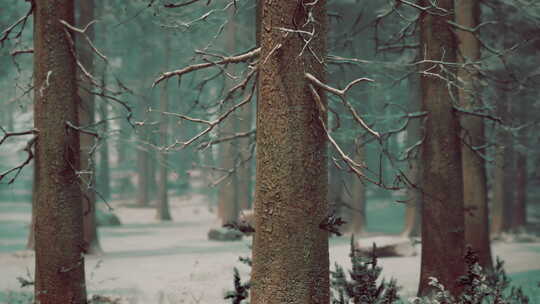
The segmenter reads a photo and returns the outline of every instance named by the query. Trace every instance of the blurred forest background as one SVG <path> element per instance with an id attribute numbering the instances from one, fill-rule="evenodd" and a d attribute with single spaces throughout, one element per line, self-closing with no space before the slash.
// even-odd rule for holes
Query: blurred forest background
<path id="1" fill-rule="evenodd" d="M 220 226 L 242 220 L 254 224 L 257 99 L 255 64 L 250 58 L 224 64 L 229 58 L 257 50 L 257 1 L 198 1 L 177 7 L 172 1 L 150 0 L 121 1 L 117 0 L 76 1 L 76 23 L 65 27 L 73 38 L 80 65 L 77 71 L 78 93 L 81 99 L 77 128 L 81 137 L 81 187 L 84 197 L 85 252 L 102 258 L 130 256 L 129 251 L 154 237 L 178 238 L 171 253 L 157 252 L 155 256 L 182 253 L 182 241 L 189 245 L 192 237 L 165 231 L 168 226 L 210 241 L 236 240 L 242 237 Z M 425 131 L 421 81 L 431 71 L 418 68 L 423 66 L 418 18 L 423 8 L 414 1 L 374 1 L 330 0 L 327 5 L 328 22 L 326 84 L 346 89 L 346 100 L 337 94 L 328 94 L 328 198 L 330 217 L 347 221 L 338 229 L 347 236 L 331 238 L 331 247 L 343 247 L 338 256 L 346 257 L 349 234 L 368 239 L 383 236 L 400 236 L 385 242 L 392 244 L 421 238 L 422 173 L 421 148 Z M 478 155 L 485 167 L 485 191 L 490 213 L 490 240 L 497 246 L 494 252 L 513 256 L 525 247 L 507 248 L 508 243 L 529 242 L 538 259 L 540 226 L 540 137 L 537 132 L 540 121 L 540 6 L 536 1 L 514 0 L 480 0 L 479 18 L 473 33 L 479 38 L 479 57 L 463 64 L 474 70 L 474 85 L 463 90 L 474 91 L 474 98 L 483 101 L 467 107 L 456 103 L 454 111 L 476 118 L 486 136 L 467 142 L 467 134 L 460 135 L 467 149 Z M 5 0 L 0 10 L 0 222 L 0 260 L 13 261 L 11 255 L 33 248 L 32 207 L 37 187 L 34 151 L 34 104 L 33 17 L 24 18 L 30 7 L 29 1 Z M 0 274 L 0 281 L 14 281 L 0 285 L 0 301 L 6 301 L 9 289 L 16 289 L 15 272 L 29 266 L 28 257 L 23 254 L 24 263 L 8 272 L 13 278 Z M 538 285 L 540 262 L 528 259 L 529 269 L 516 267 L 514 271 L 537 270 L 521 283 Z M 224 251 L 232 257 L 246 251 L 246 240 Z M 145 233 L 156 229 L 148 239 L 131 239 L 131 243 L 122 243 L 119 239 Z M 184 75 L 163 73 L 191 67 Z M 405 283 L 411 295 L 418 284 Z M 393 255 L 409 255 L 393 247 Z M 368 77 L 349 87 L 351 80 Z M 479 183 L 465 178 L 465 185 Z M 539 301 L 537 288 L 530 291 Z M 419 250 L 413 240 L 410 250 Z M 223 277 L 232 276 L 232 268 Z"/>

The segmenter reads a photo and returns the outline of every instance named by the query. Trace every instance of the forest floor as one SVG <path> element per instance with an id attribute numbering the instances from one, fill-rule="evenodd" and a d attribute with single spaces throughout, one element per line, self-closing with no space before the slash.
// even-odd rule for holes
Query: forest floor
<path id="1" fill-rule="evenodd" d="M 233 267 L 237 267 L 243 279 L 248 278 L 249 267 L 238 261 L 238 256 L 248 256 L 251 237 L 235 242 L 207 241 L 208 230 L 219 225 L 211 208 L 207 196 L 200 194 L 171 197 L 171 210 L 174 222 L 158 222 L 155 218 L 155 208 L 135 208 L 131 202 L 119 200 L 113 201 L 114 213 L 120 217 L 122 225 L 117 227 L 104 227 L 99 229 L 100 239 L 104 254 L 86 257 L 87 289 L 90 296 L 97 294 L 122 299 L 120 303 L 225 303 L 224 293 L 233 288 Z M 0 202 L 0 303 L 24 303 L 14 300 L 32 294 L 32 287 L 21 288 L 16 277 L 33 278 L 34 266 L 33 252 L 24 250 L 30 218 L 30 203 Z M 526 292 L 534 297 L 530 303 L 540 303 L 540 241 L 525 243 L 509 241 L 493 242 L 493 253 L 505 261 L 506 269 L 515 284 L 524 286 Z M 420 255 L 409 257 L 379 259 L 383 270 L 382 275 L 386 278 L 395 278 L 402 287 L 401 294 L 405 297 L 413 296 L 418 284 L 420 265 Z M 349 268 L 349 237 L 333 237 L 330 241 L 331 266 L 335 262 Z M 401 241 L 399 237 L 372 233 L 359 241 L 364 244 L 376 242 L 380 245 Z M 416 248 L 420 253 L 419 244 Z"/>

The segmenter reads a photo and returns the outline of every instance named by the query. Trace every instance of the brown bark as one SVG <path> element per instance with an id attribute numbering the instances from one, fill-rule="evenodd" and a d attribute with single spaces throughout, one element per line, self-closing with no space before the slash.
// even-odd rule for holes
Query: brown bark
<path id="1" fill-rule="evenodd" d="M 462 156 L 465 215 L 465 241 L 477 254 L 479 258 L 479 264 L 485 269 L 491 269 L 493 265 L 490 242 L 487 194 L 487 187 L 485 163 L 481 155 L 485 153 L 485 149 L 479 147 L 485 146 L 484 123 L 483 118 L 465 114 L 460 117 L 462 145 Z M 457 71 L 462 85 L 459 90 L 459 105 L 466 110 L 473 111 L 482 106 L 476 88 L 477 72 L 465 65 Z M 479 41 L 472 32 L 456 30 L 458 42 L 458 62 L 465 64 L 479 60 L 480 56 L 480 48 Z M 478 0 L 457 0 L 456 5 L 456 23 L 468 28 L 473 28 L 477 27 L 480 12 Z"/>
<path id="2" fill-rule="evenodd" d="M 98 238 L 95 214 L 96 202 L 95 167 L 95 157 L 90 152 L 94 144 L 95 139 L 91 134 L 80 133 L 80 157 L 81 167 L 84 173 L 81 176 L 83 198 L 82 202 L 83 206 L 83 214 L 85 249 L 86 254 L 94 254 L 102 252 Z M 79 123 L 82 128 L 93 124 L 95 120 L 94 116 L 95 112 L 95 107 L 94 96 L 87 91 L 81 88 L 78 92 L 80 99 L 78 112 L 79 116 Z M 83 39 L 76 39 L 78 57 L 81 63 L 90 74 L 94 74 L 94 70 L 93 52 Z M 92 0 L 81 1 L 78 8 L 79 16 L 77 23 L 80 28 L 84 28 L 88 23 L 94 20 L 94 4 Z M 93 27 L 88 27 L 86 33 L 91 40 L 94 40 L 94 32 Z M 89 86 L 86 82 L 81 85 Z"/>
<path id="3" fill-rule="evenodd" d="M 306 11 L 295 1 L 263 1 L 260 35 L 262 63 L 260 67 L 257 118 L 257 155 L 255 216 L 256 228 L 253 244 L 252 293 L 250 302 L 255 304 L 270 303 L 329 303 L 329 275 L 328 232 L 318 227 L 327 214 L 327 191 L 328 179 L 327 172 L 326 137 L 319 118 L 326 119 L 326 114 L 319 111 L 308 88 L 304 73 L 308 72 L 325 81 L 324 67 L 308 51 L 299 56 L 305 43 L 298 35 L 290 35 L 286 38 L 278 28 L 296 28 L 310 30 L 302 27 L 308 17 Z M 326 1 L 320 0 L 312 6 L 313 25 L 317 34 L 309 43 L 313 51 L 320 59 L 326 56 Z M 322 103 L 326 102 L 324 94 L 320 92 Z M 279 43 L 283 43 L 279 50 L 273 51 Z"/>
<path id="4" fill-rule="evenodd" d="M 172 219 L 169 208 L 168 187 L 168 158 L 167 151 L 161 150 L 159 153 L 159 170 L 158 191 L 157 214 L 157 219 L 164 221 L 168 221 Z M 161 112 L 160 127 L 160 146 L 165 147 L 168 143 L 169 120 L 167 115 L 162 113 L 169 112 L 169 100 L 167 84 L 166 81 L 163 85 L 160 98 L 160 104 L 159 111 Z M 170 44 L 167 37 L 165 44 L 165 66 L 168 66 L 170 55 Z"/>
<path id="5" fill-rule="evenodd" d="M 425 136 L 422 146 L 422 190 L 423 194 L 422 223 L 422 256 L 419 295 L 430 295 L 434 289 L 429 285 L 430 277 L 435 277 L 455 296 L 460 290 L 456 279 L 466 271 L 463 257 L 465 244 L 464 239 L 464 216 L 461 144 L 459 136 L 459 122 L 453 110 L 452 97 L 457 92 L 450 92 L 446 80 L 425 74 L 421 79 L 422 95 L 422 109 L 428 113 L 425 123 Z M 421 49 L 426 60 L 439 60 L 443 58 L 445 62 L 456 62 L 455 48 L 457 47 L 452 26 L 447 22 L 452 20 L 452 14 L 438 14 L 430 10 L 421 14 Z M 448 12 L 454 12 L 454 0 L 440 0 L 438 6 Z M 453 77 L 441 69 L 430 69 L 430 73 L 437 73 L 446 78 Z M 428 70 L 433 64 L 423 64 L 421 69 Z M 429 0 L 420 1 L 421 6 L 429 6 Z M 454 72 L 452 67 L 448 65 L 444 67 Z"/>
<path id="6" fill-rule="evenodd" d="M 41 304 L 74 303 L 86 303 L 83 248 L 84 248 L 82 195 L 77 172 L 80 168 L 79 132 L 66 126 L 67 122 L 78 125 L 76 70 L 76 63 L 60 19 L 74 25 L 74 1 L 62 0 L 50 1 L 36 0 L 34 12 L 34 66 L 35 92 L 34 115 L 35 128 L 39 130 L 39 138 L 37 142 L 38 164 L 38 188 L 36 200 L 35 245 L 35 300 Z"/>

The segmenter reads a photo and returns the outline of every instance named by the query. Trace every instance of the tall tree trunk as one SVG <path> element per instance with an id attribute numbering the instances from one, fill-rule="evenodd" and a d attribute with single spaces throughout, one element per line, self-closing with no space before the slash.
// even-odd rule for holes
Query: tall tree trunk
<path id="1" fill-rule="evenodd" d="M 460 117 L 462 145 L 462 156 L 465 214 L 465 241 L 477 254 L 479 258 L 479 264 L 485 269 L 492 269 L 493 264 L 492 260 L 490 243 L 486 177 L 485 162 L 481 155 L 485 153 L 485 148 L 479 148 L 485 146 L 484 123 L 483 118 L 465 114 Z M 479 42 L 473 33 L 457 29 L 458 49 L 458 61 L 464 65 L 458 71 L 458 77 L 461 81 L 461 86 L 459 90 L 459 103 L 462 108 L 470 111 L 474 111 L 482 106 L 476 84 L 477 74 L 474 68 L 467 68 L 466 63 L 477 61 L 480 57 L 480 51 Z M 456 23 L 468 28 L 475 28 L 478 24 L 480 11 L 478 0 L 457 0 L 456 5 Z"/>
<path id="2" fill-rule="evenodd" d="M 496 126 L 497 147 L 495 149 L 495 164 L 493 174 L 492 190 L 493 189 L 491 225 L 490 233 L 494 237 L 499 237 L 502 233 L 507 231 L 510 227 L 511 215 L 512 214 L 510 209 L 512 196 L 511 191 L 513 183 L 513 166 L 511 144 L 511 138 L 507 131 L 502 128 L 502 126 Z M 499 99 L 496 106 L 498 115 L 505 123 L 509 118 L 509 101 L 505 90 L 499 91 Z"/>
<path id="3" fill-rule="evenodd" d="M 239 183 L 239 172 L 236 171 L 220 184 L 218 199 L 218 215 L 220 216 L 222 224 L 237 221 L 239 213 L 238 189 Z M 228 141 L 220 144 L 220 150 L 221 168 L 228 170 L 235 170 L 237 157 L 239 152 L 237 141 Z M 234 19 L 234 13 L 235 7 L 230 7 L 228 15 L 228 23 L 225 29 L 225 35 L 226 39 L 225 46 L 226 52 L 231 53 L 235 52 L 236 42 L 236 25 Z M 234 134 L 237 128 L 236 125 L 237 115 L 233 113 L 230 118 L 223 122 L 220 132 L 220 136 L 229 136 Z M 233 85 L 231 80 L 225 75 L 225 91 L 229 90 Z M 222 110 L 225 112 L 232 107 L 232 100 L 224 103 Z M 225 68 L 230 75 L 235 73 L 232 65 Z"/>
<path id="4" fill-rule="evenodd" d="M 251 148 L 250 146 L 251 138 L 243 138 L 238 140 L 238 153 L 244 163 L 238 170 L 238 185 L 237 190 L 239 195 L 237 197 L 239 209 L 243 211 L 252 207 L 252 197 L 251 193 L 252 185 L 252 160 L 247 161 L 251 153 Z M 251 130 L 253 112 L 251 104 L 248 104 L 240 109 L 240 113 L 238 118 L 237 127 L 237 132 L 247 132 Z"/>
<path id="5" fill-rule="evenodd" d="M 527 128 L 524 128 L 519 131 L 517 141 L 518 141 L 520 149 L 516 149 L 516 160 L 515 191 L 515 195 L 513 200 L 511 229 L 515 232 L 521 232 L 525 231 L 527 223 L 527 184 L 528 180 L 527 167 L 527 149 L 528 143 Z M 528 109 L 522 105 L 520 109 L 516 111 L 519 116 L 519 120 L 522 125 L 527 124 Z"/>
<path id="6" fill-rule="evenodd" d="M 138 183 L 137 187 L 138 191 L 137 196 L 137 205 L 141 207 L 148 206 L 149 204 L 149 180 L 150 168 L 148 147 L 147 142 L 147 138 L 148 126 L 143 124 L 138 128 L 139 132 L 138 140 L 139 142 L 137 149 L 137 165 Z M 144 120 L 147 104 L 145 97 L 141 97 L 138 108 L 139 116 L 140 119 Z"/>
<path id="7" fill-rule="evenodd" d="M 86 303 L 86 296 L 83 249 L 84 249 L 82 196 L 79 179 L 76 172 L 80 170 L 79 132 L 66 126 L 68 122 L 78 126 L 76 71 L 76 63 L 66 36 L 65 29 L 60 20 L 74 25 L 74 1 L 62 0 L 51 1 L 34 0 L 34 85 L 35 89 L 34 118 L 35 128 L 39 130 L 39 138 L 37 142 L 38 164 L 38 185 L 36 196 L 35 249 L 35 301 L 42 304 L 73 303 Z"/>
<path id="8" fill-rule="evenodd" d="M 81 175 L 83 199 L 83 211 L 85 250 L 87 254 L 95 254 L 102 252 L 98 239 L 95 214 L 96 202 L 95 168 L 95 157 L 90 152 L 94 144 L 95 139 L 92 135 L 80 133 L 80 156 L 81 168 L 85 173 Z M 93 124 L 95 120 L 94 116 L 95 110 L 94 96 L 84 89 L 80 88 L 79 91 L 80 100 L 78 112 L 80 126 L 84 128 Z M 93 52 L 83 39 L 76 39 L 77 49 L 81 63 L 91 75 L 94 73 L 94 59 Z M 77 23 L 80 28 L 84 28 L 89 23 L 94 20 L 94 4 L 93 0 L 88 0 L 79 2 L 79 17 Z M 86 31 L 87 37 L 94 41 L 94 27 L 89 27 Z M 82 75 L 78 78 L 83 78 Z M 88 85 L 84 83 L 81 85 Z"/>
<path id="9" fill-rule="evenodd" d="M 262 2 L 262 23 L 260 27 L 261 59 L 259 82 L 257 118 L 257 159 L 255 215 L 256 232 L 253 243 L 253 258 L 251 303 L 291 303 L 289 302 L 329 304 L 329 275 L 328 232 L 319 227 L 328 212 L 327 195 L 328 182 L 326 137 L 319 117 L 326 121 L 326 113 L 320 112 L 310 92 L 303 73 L 310 72 L 324 82 L 325 78 L 324 67 L 307 51 L 301 55 L 305 42 L 297 35 L 290 35 L 285 38 L 280 28 L 296 28 L 310 31 L 313 24 L 316 34 L 310 42 L 311 51 L 319 58 L 326 58 L 326 1 L 320 0 L 310 7 L 314 21 L 306 28 L 302 27 L 309 15 L 296 1 L 266 1 Z M 323 103 L 327 102 L 324 95 L 320 92 Z M 281 48 L 274 50 L 280 42 Z"/>
<path id="10" fill-rule="evenodd" d="M 103 199 L 108 200 L 111 198 L 110 174 L 109 159 L 109 145 L 107 140 L 104 140 L 101 145 L 99 157 L 99 169 L 97 173 L 98 178 L 96 183 L 99 192 Z M 99 111 L 101 120 L 103 120 L 102 125 L 102 132 L 107 135 L 108 129 L 108 125 L 107 118 L 108 114 L 107 103 L 101 102 L 99 105 Z"/>
<path id="11" fill-rule="evenodd" d="M 440 74 L 442 78 L 426 75 L 421 78 L 423 110 L 428 113 L 425 125 L 425 136 L 422 146 L 422 187 L 423 195 L 422 222 L 422 256 L 419 295 L 431 295 L 433 288 L 429 285 L 430 277 L 436 277 L 454 296 L 460 291 L 457 280 L 466 270 L 463 258 L 465 245 L 464 238 L 464 214 L 461 145 L 459 134 L 459 122 L 453 110 L 452 97 L 457 92 L 450 92 L 450 87 L 444 79 L 453 77 L 450 73 L 445 73 L 441 68 L 433 69 L 431 64 L 423 64 L 421 69 Z M 443 57 L 445 62 L 456 63 L 456 43 L 453 30 L 449 22 L 454 20 L 451 13 L 437 14 L 438 8 L 421 13 L 421 48 L 424 59 L 439 61 Z M 454 0 L 441 0 L 437 2 L 438 7 L 448 12 L 454 12 Z M 419 5 L 430 6 L 429 0 L 422 0 Z M 451 66 L 446 65 L 445 69 L 454 70 Z"/>
<path id="12" fill-rule="evenodd" d="M 39 167 L 38 162 L 38 154 L 36 148 L 34 151 L 34 160 L 33 158 L 34 163 L 33 172 L 32 195 L 31 199 L 32 201 L 32 213 L 31 222 L 29 228 L 29 236 L 28 236 L 26 248 L 31 250 L 35 250 L 35 221 L 37 190 L 38 185 L 39 187 L 38 180 L 38 173 L 37 171 Z M 37 144 L 34 146 L 37 148 Z"/>
<path id="13" fill-rule="evenodd" d="M 405 237 L 419 237 L 421 233 L 421 218 L 422 196 L 421 160 L 420 151 L 416 148 L 411 151 L 408 157 L 408 168 L 407 177 L 412 185 L 407 188 L 406 199 L 405 225 L 401 235 Z M 415 72 L 409 78 L 410 93 L 409 104 L 409 112 L 413 113 L 421 111 L 420 76 Z M 412 119 L 407 126 L 407 148 L 409 149 L 415 146 L 418 142 L 422 140 L 421 123 L 421 119 Z"/>
<path id="14" fill-rule="evenodd" d="M 169 207 L 168 188 L 168 152 L 164 149 L 159 151 L 159 169 L 157 215 L 157 219 L 164 221 L 168 221 L 172 219 L 170 213 Z M 163 148 L 167 146 L 168 142 L 169 121 L 168 116 L 165 112 L 169 112 L 169 100 L 167 83 L 166 81 L 163 85 L 160 98 L 160 105 L 159 109 L 161 113 L 160 126 L 160 141 L 159 145 Z M 169 37 L 167 37 L 165 41 L 165 66 L 169 66 L 170 52 L 170 48 Z"/>
<path id="15" fill-rule="evenodd" d="M 360 178 L 356 176 L 350 176 L 351 181 L 349 182 L 350 188 L 344 190 L 350 192 L 350 198 L 347 210 L 350 215 L 346 220 L 348 222 L 347 228 L 348 232 L 358 236 L 363 234 L 367 225 L 366 216 L 366 186 Z M 361 143 L 358 145 L 354 145 L 353 152 L 353 160 L 357 163 L 363 163 L 365 160 L 365 147 Z"/>

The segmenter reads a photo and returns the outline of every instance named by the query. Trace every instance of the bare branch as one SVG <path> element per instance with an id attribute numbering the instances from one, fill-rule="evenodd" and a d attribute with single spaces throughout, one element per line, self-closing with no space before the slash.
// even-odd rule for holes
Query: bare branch
<path id="1" fill-rule="evenodd" d="M 256 57 L 260 54 L 260 48 L 256 48 L 240 55 L 235 56 L 223 57 L 223 59 L 219 61 L 215 62 L 210 62 L 197 64 L 188 66 L 182 69 L 177 70 L 163 73 L 156 79 L 152 85 L 153 88 L 160 82 L 174 76 L 181 76 L 184 74 L 198 70 L 210 67 L 217 65 L 223 65 L 231 63 L 240 63 L 245 62 Z"/>
<path id="2" fill-rule="evenodd" d="M 4 128 L 0 126 L 0 131 L 4 134 L 0 140 L 0 145 L 4 143 L 9 137 L 16 136 L 21 136 L 33 134 L 37 134 L 38 133 L 37 129 L 33 129 L 25 131 L 17 132 L 7 132 Z"/>
<path id="3" fill-rule="evenodd" d="M 12 184 L 17 178 L 20 174 L 23 168 L 29 164 L 34 157 L 34 155 L 32 151 L 32 147 L 35 143 L 37 138 L 37 135 L 28 141 L 26 146 L 23 150 L 23 151 L 27 152 L 27 157 L 21 164 L 6 171 L 2 173 L 0 173 L 0 181 L 7 176 L 12 173 L 15 172 L 14 176 L 8 181 L 8 184 Z"/>
<path id="4" fill-rule="evenodd" d="M 106 62 L 108 62 L 108 58 L 104 55 L 96 48 L 91 40 L 86 33 L 86 32 L 90 26 L 91 26 L 98 21 L 94 20 L 90 22 L 82 29 L 77 28 L 71 25 L 65 21 L 63 20 L 58 21 L 70 30 L 78 33 L 82 35 L 85 39 L 89 45 L 92 50 L 101 58 Z"/>
<path id="5" fill-rule="evenodd" d="M 25 50 L 15 50 L 10 53 L 10 55 L 15 57 L 16 56 L 23 54 L 27 54 L 34 53 L 34 50 L 32 49 L 27 49 Z"/>
<path id="6" fill-rule="evenodd" d="M 0 43 L 3 47 L 3 43 L 8 39 L 11 32 L 20 24 L 22 24 L 21 29 L 15 36 L 15 38 L 19 38 L 22 34 L 22 33 L 30 15 L 32 15 L 34 7 L 34 5 L 33 1 L 31 1 L 31 5 L 29 9 L 26 14 L 17 20 L 17 21 L 2 32 L 2 36 L 0 38 Z"/>
<path id="7" fill-rule="evenodd" d="M 314 85 L 339 97 L 342 102 L 347 108 L 352 115 L 356 122 L 360 124 L 365 130 L 380 140 L 380 134 L 370 128 L 366 122 L 360 117 L 354 108 L 346 99 L 346 95 L 349 90 L 355 85 L 364 81 L 373 82 L 373 80 L 366 78 L 359 78 L 352 81 L 342 90 L 337 89 L 323 83 L 310 73 L 305 73 L 305 77 Z"/>

